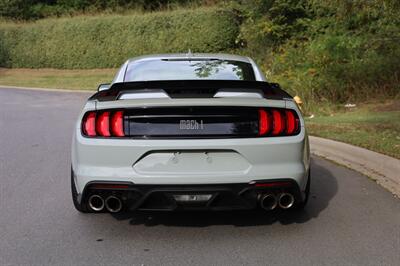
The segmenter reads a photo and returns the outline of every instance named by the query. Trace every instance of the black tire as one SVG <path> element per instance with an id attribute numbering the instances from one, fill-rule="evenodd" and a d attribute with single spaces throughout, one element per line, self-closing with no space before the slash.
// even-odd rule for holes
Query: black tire
<path id="1" fill-rule="evenodd" d="M 311 182 L 311 170 L 309 170 L 308 180 L 306 185 L 305 194 L 305 198 L 301 203 L 297 204 L 294 208 L 296 210 L 303 210 L 307 204 L 309 198 Z"/>
<path id="2" fill-rule="evenodd" d="M 74 181 L 74 174 L 71 166 L 71 191 L 73 203 L 76 210 L 82 213 L 89 213 L 89 212 L 86 205 L 78 202 L 77 197 L 78 199 L 78 193 L 77 193 Z"/>

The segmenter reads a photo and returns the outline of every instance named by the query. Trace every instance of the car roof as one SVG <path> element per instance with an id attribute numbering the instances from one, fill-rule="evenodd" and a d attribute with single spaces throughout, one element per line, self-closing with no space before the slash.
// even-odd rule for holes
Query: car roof
<path id="1" fill-rule="evenodd" d="M 183 59 L 190 59 L 194 60 L 199 59 L 205 60 L 203 59 L 211 59 L 237 61 L 249 63 L 251 63 L 250 59 L 248 57 L 236 55 L 229 54 L 215 53 L 191 53 L 190 51 L 187 53 L 163 54 L 159 54 L 147 55 L 131 58 L 128 61 L 128 63 L 140 61 L 151 60 L 155 60 L 160 59 L 158 60 L 167 59 L 178 59 L 176 60 Z"/>

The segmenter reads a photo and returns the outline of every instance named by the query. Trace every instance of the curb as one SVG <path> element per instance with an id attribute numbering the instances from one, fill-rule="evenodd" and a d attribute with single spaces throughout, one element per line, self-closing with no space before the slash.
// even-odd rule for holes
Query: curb
<path id="1" fill-rule="evenodd" d="M 0 89 L 11 89 L 30 90 L 45 91 L 64 92 L 69 92 L 88 93 L 93 93 L 97 91 L 95 90 L 81 90 L 63 89 L 45 88 L 26 87 L 12 86 L 4 85 L 0 85 Z"/>
<path id="2" fill-rule="evenodd" d="M 398 197 L 400 197 L 400 160 L 395 158 L 345 143 L 317 137 L 311 136 L 309 137 L 310 143 L 311 153 L 316 155 L 346 166 L 359 172 L 369 177 Z"/>

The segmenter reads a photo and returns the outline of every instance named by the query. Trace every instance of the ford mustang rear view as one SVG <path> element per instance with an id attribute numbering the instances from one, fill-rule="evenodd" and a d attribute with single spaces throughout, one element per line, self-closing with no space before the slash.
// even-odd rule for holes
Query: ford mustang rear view
<path id="1" fill-rule="evenodd" d="M 291 96 L 280 88 L 278 84 L 268 82 L 256 64 L 249 57 L 221 54 L 194 54 L 190 53 L 145 56 L 131 59 L 123 64 L 111 84 L 100 84 L 98 92 L 89 98 L 80 114 L 74 130 L 72 146 L 71 184 L 73 202 L 77 210 L 83 212 L 112 212 L 147 210 L 155 211 L 200 210 L 300 209 L 306 205 L 310 189 L 310 162 L 308 138 L 301 113 Z"/>

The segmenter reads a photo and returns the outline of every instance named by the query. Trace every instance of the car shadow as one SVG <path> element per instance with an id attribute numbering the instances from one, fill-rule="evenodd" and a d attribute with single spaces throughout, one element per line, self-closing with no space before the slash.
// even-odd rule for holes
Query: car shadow
<path id="1" fill-rule="evenodd" d="M 266 225 L 277 223 L 285 225 L 297 223 L 304 223 L 314 218 L 318 217 L 319 213 L 328 207 L 330 200 L 336 195 L 338 188 L 337 180 L 327 168 L 330 163 L 319 158 L 312 158 L 312 178 L 309 202 L 304 210 L 292 210 L 286 211 L 278 210 L 267 212 L 261 210 L 253 211 L 237 211 L 215 212 L 208 211 L 188 212 L 134 212 L 115 214 L 111 215 L 118 220 L 128 220 L 131 225 L 157 226 L 158 225 L 184 227 L 205 227 L 213 225 L 253 226 Z"/>

